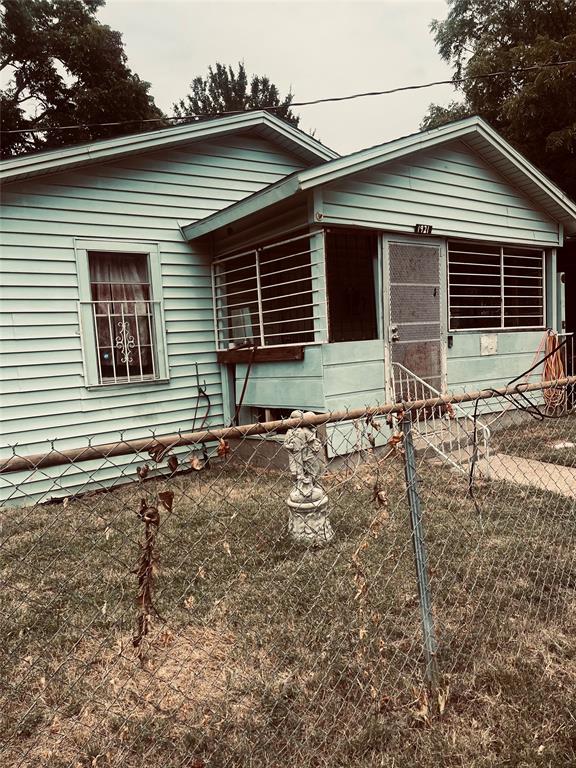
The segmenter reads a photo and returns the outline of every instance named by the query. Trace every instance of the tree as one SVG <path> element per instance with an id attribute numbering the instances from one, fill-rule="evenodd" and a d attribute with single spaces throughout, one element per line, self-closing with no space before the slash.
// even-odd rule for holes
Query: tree
<path id="1" fill-rule="evenodd" d="M 432 104 L 421 128 L 431 128 L 471 114 L 478 114 L 488 121 L 513 145 L 570 195 L 576 198 L 576 64 L 523 71 L 518 70 L 559 62 L 576 60 L 576 0 L 449 0 L 450 10 L 445 21 L 434 21 L 431 26 L 441 57 L 453 65 L 455 80 L 464 97 L 464 101 L 444 107 Z M 517 70 L 511 75 L 483 78 L 486 73 Z M 458 82 L 461 77 L 478 78 Z"/>
<path id="2" fill-rule="evenodd" d="M 232 67 L 216 63 L 215 67 L 209 66 L 207 78 L 199 76 L 194 79 L 190 86 L 192 92 L 173 106 L 175 115 L 179 117 L 211 116 L 227 112 L 239 112 L 270 107 L 279 107 L 270 111 L 296 127 L 300 119 L 291 112 L 290 105 L 293 100 L 293 95 L 290 91 L 284 98 L 280 99 L 278 88 L 270 82 L 269 77 L 253 75 L 250 82 L 243 63 L 239 62 L 237 73 Z"/>
<path id="3" fill-rule="evenodd" d="M 139 130 L 143 119 L 163 117 L 148 92 L 150 86 L 128 68 L 120 34 L 99 22 L 94 16 L 105 0 L 3 0 L 2 25 L 0 32 L 0 72 L 7 85 L 0 93 L 3 131 L 37 128 L 47 128 L 43 133 L 2 133 L 2 156 L 7 157 L 31 151 L 56 147 L 94 139 L 115 136 Z M 132 121 L 128 124 L 61 130 L 66 126 L 79 124 L 89 126 L 94 123 L 110 123 Z M 159 123 L 150 123 L 151 127 L 158 127 Z"/>

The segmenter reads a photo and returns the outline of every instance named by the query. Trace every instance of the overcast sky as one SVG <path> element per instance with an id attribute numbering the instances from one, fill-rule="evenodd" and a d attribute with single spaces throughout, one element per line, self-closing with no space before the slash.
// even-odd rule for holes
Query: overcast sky
<path id="1" fill-rule="evenodd" d="M 171 115 L 173 103 L 186 95 L 192 77 L 206 74 L 208 66 L 217 62 L 236 65 L 242 59 L 249 74 L 267 74 L 283 95 L 291 88 L 297 101 L 389 88 L 451 78 L 451 69 L 439 58 L 429 27 L 431 19 L 446 17 L 447 5 L 443 0 L 376 0 L 372 2 L 352 0 L 209 0 L 107 0 L 107 4 L 98 14 L 99 19 L 122 33 L 129 65 L 142 79 L 149 81 L 157 105 Z M 315 130 L 318 138 L 341 154 L 383 142 L 416 131 L 431 101 L 446 104 L 456 96 L 451 86 L 437 86 L 426 90 L 359 99 L 351 102 L 301 107 L 295 110 L 301 117 L 300 127 L 307 131 Z"/>

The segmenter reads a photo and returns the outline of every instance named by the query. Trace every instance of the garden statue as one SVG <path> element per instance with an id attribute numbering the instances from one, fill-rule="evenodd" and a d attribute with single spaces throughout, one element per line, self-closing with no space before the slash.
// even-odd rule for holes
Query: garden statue
<path id="1" fill-rule="evenodd" d="M 295 541 L 311 546 L 320 546 L 330 541 L 335 536 L 328 517 L 328 499 L 323 489 L 317 484 L 324 467 L 319 455 L 322 449 L 322 444 L 318 438 L 314 426 L 303 425 L 288 430 L 283 444 L 289 453 L 289 467 L 295 483 L 287 502 L 289 507 L 289 533 Z M 291 419 L 305 419 L 315 414 L 295 410 L 290 414 Z"/>

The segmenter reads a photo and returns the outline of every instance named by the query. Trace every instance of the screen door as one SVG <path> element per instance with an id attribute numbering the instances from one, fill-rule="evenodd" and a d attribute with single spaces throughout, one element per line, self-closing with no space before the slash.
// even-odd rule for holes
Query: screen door
<path id="1" fill-rule="evenodd" d="M 388 245 L 389 279 L 389 352 L 391 362 L 399 363 L 440 392 L 442 387 L 440 268 L 440 246 L 389 240 Z"/>

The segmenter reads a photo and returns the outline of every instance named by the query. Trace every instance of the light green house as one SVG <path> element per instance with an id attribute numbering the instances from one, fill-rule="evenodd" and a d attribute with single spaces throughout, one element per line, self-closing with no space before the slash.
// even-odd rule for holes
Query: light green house
<path id="1" fill-rule="evenodd" d="M 559 327 L 556 254 L 566 234 L 576 233 L 576 206 L 481 120 L 473 118 L 340 158 L 309 136 L 266 113 L 254 112 L 2 162 L 2 456 L 40 454 L 55 440 L 58 449 L 187 431 L 203 423 L 214 427 L 229 423 L 236 413 L 244 422 L 300 408 L 321 411 L 381 402 L 394 396 L 394 371 L 439 390 L 501 385 L 529 366 L 546 327 Z M 87 467 L 0 476 L 5 500 L 41 499 L 58 479 L 63 494 L 79 489 Z M 105 486 L 118 480 L 130 459 L 117 458 L 98 471 L 94 481 Z"/>

